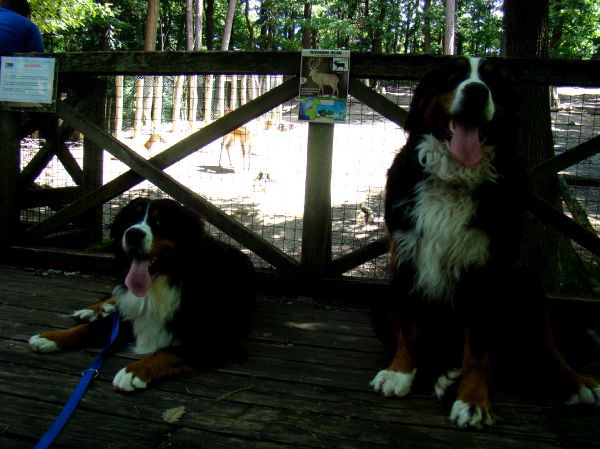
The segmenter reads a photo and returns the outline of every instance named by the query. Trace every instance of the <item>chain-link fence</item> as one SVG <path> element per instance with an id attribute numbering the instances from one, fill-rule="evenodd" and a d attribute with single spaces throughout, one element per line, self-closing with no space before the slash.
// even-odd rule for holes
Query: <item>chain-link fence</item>
<path id="1" fill-rule="evenodd" d="M 306 163 L 307 123 L 297 121 L 299 103 L 294 99 L 246 124 L 232 137 L 215 141 L 168 168 L 166 172 L 277 247 L 296 259 L 300 258 Z M 145 158 L 154 156 L 224 114 L 281 83 L 282 76 L 231 76 L 225 77 L 137 77 L 110 78 L 109 127 L 119 140 Z M 338 257 L 386 235 L 383 220 L 383 193 L 387 168 L 405 140 L 404 130 L 353 98 L 349 98 L 347 122 L 335 125 L 332 182 L 332 257 Z M 556 153 L 571 148 L 599 133 L 600 90 L 560 88 L 554 99 L 552 121 Z M 596 230 L 600 225 L 599 197 L 600 159 L 593 157 L 565 171 L 566 179 Z M 149 182 L 145 181 L 104 205 L 104 220 L 106 231 L 117 210 L 131 198 L 140 195 L 156 197 L 165 195 Z M 408 108 L 414 83 L 388 81 L 374 83 L 377 90 L 398 105 Z M 75 186 L 55 157 L 35 182 L 42 187 Z M 382 256 L 346 273 L 353 276 L 380 278 L 386 275 L 387 257 Z M 105 152 L 104 167 L 104 182 L 108 182 L 129 168 Z M 23 210 L 22 221 L 29 223 L 38 222 L 53 211 L 45 207 Z M 40 147 L 39 139 L 28 138 L 23 141 L 22 164 L 26 164 Z M 66 143 L 77 161 L 82 163 L 82 144 L 78 141 Z M 121 94 L 123 99 L 122 116 L 116 118 L 115 100 Z M 256 266 L 268 267 L 267 263 L 253 255 Z M 196 86 L 195 90 L 189 90 L 190 83 Z"/>

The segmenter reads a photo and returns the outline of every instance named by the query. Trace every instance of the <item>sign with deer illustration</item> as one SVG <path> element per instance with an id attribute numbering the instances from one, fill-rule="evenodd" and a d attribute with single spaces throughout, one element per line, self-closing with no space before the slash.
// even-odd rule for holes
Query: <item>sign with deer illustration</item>
<path id="1" fill-rule="evenodd" d="M 350 54 L 350 50 L 336 50 L 302 49 L 299 102 L 299 120 L 330 123 L 344 121 L 346 120 L 346 113 L 348 89 Z"/>

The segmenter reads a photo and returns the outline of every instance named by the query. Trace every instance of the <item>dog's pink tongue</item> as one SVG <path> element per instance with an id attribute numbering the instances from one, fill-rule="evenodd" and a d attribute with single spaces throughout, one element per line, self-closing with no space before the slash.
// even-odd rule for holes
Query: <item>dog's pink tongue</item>
<path id="1" fill-rule="evenodd" d="M 127 275 L 125 279 L 125 285 L 136 297 L 144 297 L 150 288 L 151 279 L 148 268 L 149 268 L 149 260 L 142 260 L 134 259 Z"/>
<path id="2" fill-rule="evenodd" d="M 455 123 L 455 129 L 450 144 L 450 152 L 459 163 L 465 167 L 470 168 L 477 166 L 481 159 L 481 149 L 479 140 L 478 127 L 467 127 L 459 123 Z"/>

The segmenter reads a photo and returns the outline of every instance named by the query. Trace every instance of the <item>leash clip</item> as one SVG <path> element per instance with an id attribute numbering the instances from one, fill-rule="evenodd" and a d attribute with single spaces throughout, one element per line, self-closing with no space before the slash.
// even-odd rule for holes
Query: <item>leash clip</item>
<path id="1" fill-rule="evenodd" d="M 83 377 L 87 372 L 93 372 L 93 374 L 92 378 L 96 378 L 99 376 L 99 372 L 97 369 L 91 368 L 87 368 L 81 372 L 81 376 Z"/>

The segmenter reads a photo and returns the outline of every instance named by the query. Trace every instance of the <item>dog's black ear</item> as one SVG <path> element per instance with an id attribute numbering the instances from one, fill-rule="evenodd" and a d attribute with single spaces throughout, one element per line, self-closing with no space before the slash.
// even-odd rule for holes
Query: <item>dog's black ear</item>
<path id="1" fill-rule="evenodd" d="M 414 90 L 406 120 L 404 126 L 405 131 L 412 133 L 418 133 L 425 125 L 423 118 L 425 115 L 425 110 L 431 99 L 431 89 L 428 87 L 433 83 L 434 73 L 429 72 L 421 79 Z"/>

